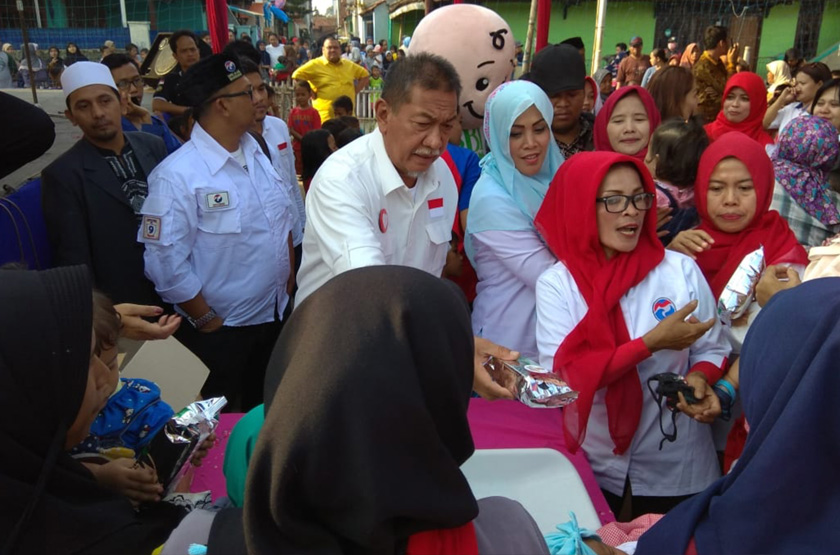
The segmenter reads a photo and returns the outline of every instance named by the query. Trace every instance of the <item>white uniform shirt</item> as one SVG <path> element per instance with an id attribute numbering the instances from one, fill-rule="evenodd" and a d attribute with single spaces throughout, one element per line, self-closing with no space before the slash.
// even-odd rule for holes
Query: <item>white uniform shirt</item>
<path id="1" fill-rule="evenodd" d="M 770 125 L 768 129 L 777 129 L 778 131 L 777 137 L 780 136 L 785 127 L 795 118 L 808 113 L 807 110 L 801 102 L 792 102 L 779 110 L 776 117 Z"/>
<path id="2" fill-rule="evenodd" d="M 271 153 L 272 164 L 280 177 L 283 184 L 287 188 L 287 192 L 294 205 L 296 220 L 292 231 L 294 247 L 302 243 L 306 217 L 303 197 L 298 183 L 295 168 L 295 159 L 287 124 L 282 119 L 268 115 L 263 122 L 263 137 L 267 144 Z"/>
<path id="3" fill-rule="evenodd" d="M 479 279 L 476 289 L 476 297 L 473 304 L 472 323 L 474 333 L 506 347 L 519 351 L 524 356 L 535 359 L 538 355 L 535 333 L 536 329 L 535 292 L 537 280 L 544 271 L 556 263 L 556 259 L 535 231 L 485 231 L 471 235 L 475 252 L 476 272 Z"/>
<path id="4" fill-rule="evenodd" d="M 659 445 L 663 437 L 659 427 L 660 410 L 647 387 L 647 380 L 658 373 L 669 372 L 686 375 L 694 365 L 705 361 L 721 368 L 730 348 L 717 319 L 715 325 L 690 348 L 682 351 L 660 350 L 637 365 L 642 391 L 643 404 L 638 428 L 629 448 L 623 455 L 615 455 L 609 432 L 604 388 L 596 392 L 583 445 L 600 487 L 617 495 L 622 495 L 626 476 L 630 479 L 634 496 L 679 496 L 700 492 L 720 475 L 710 427 L 679 413 L 676 420 L 678 433 L 676 442 L 666 442 L 660 452 Z M 664 260 L 639 284 L 628 291 L 619 302 L 631 340 L 640 338 L 659 323 L 660 319 L 697 298 L 700 302 L 694 314 L 701 322 L 716 316 L 716 303 L 702 274 L 694 261 L 681 254 L 666 250 Z M 541 366 L 552 369 L 555 353 L 562 342 L 583 318 L 588 310 L 574 279 L 561 261 L 541 275 L 537 283 L 537 338 Z M 662 422 L 666 432 L 672 432 L 670 411 L 662 408 Z"/>
<path id="5" fill-rule="evenodd" d="M 137 239 L 145 244 L 145 272 L 164 301 L 176 304 L 191 300 L 200 292 L 208 303 L 225 321 L 225 326 L 246 326 L 274 321 L 275 308 L 281 316 L 288 301 L 286 286 L 290 273 L 288 238 L 294 219 L 292 204 L 276 173 L 257 142 L 246 133 L 240 142 L 248 170 L 196 123 L 189 141 L 155 168 L 148 178 L 149 194 L 142 209 L 143 219 Z"/>
<path id="6" fill-rule="evenodd" d="M 458 199 L 458 192 L 450 170 L 444 161 L 439 159 L 418 178 L 413 188 L 407 188 L 386 153 L 382 136 L 378 129 L 351 143 L 330 156 L 317 172 L 308 191 L 306 204 L 307 226 L 303 243 L 303 259 L 299 274 L 296 306 L 332 277 L 351 269 L 375 265 L 402 265 L 424 270 L 436 276 L 441 276 L 449 248 Z"/>

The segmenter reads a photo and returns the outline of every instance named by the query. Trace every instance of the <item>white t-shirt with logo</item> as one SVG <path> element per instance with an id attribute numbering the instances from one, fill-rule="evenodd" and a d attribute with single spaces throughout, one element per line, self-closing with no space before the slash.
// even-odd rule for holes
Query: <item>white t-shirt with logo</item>
<path id="1" fill-rule="evenodd" d="M 715 325 L 688 349 L 682 351 L 660 350 L 637 365 L 642 391 L 643 404 L 638 428 L 630 446 L 624 454 L 615 456 L 609 432 L 604 388 L 596 392 L 583 446 L 600 487 L 620 496 L 624 490 L 625 478 L 629 476 L 633 494 L 639 496 L 677 496 L 697 493 L 713 482 L 720 474 L 710 426 L 696 421 L 679 412 L 676 419 L 678 433 L 676 442 L 666 442 L 660 452 L 659 445 L 663 437 L 659 427 L 660 409 L 647 387 L 647 380 L 658 373 L 672 372 L 685 376 L 698 363 L 707 362 L 721 368 L 730 351 L 722 326 L 716 318 Z M 700 300 L 694 314 L 701 322 L 716 316 L 716 302 L 698 266 L 688 256 L 666 250 L 664 259 L 643 281 L 626 292 L 619 302 L 631 340 L 640 338 L 667 316 L 695 299 Z M 537 327 L 536 334 L 541 366 L 552 369 L 557 348 L 584 317 L 588 309 L 573 277 L 561 261 L 540 275 L 536 288 Z M 666 433 L 672 430 L 670 411 L 662 408 L 662 422 Z"/>

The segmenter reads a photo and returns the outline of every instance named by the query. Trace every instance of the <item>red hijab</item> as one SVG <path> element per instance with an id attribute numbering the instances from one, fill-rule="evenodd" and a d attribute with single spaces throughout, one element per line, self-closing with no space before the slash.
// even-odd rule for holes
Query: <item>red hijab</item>
<path id="1" fill-rule="evenodd" d="M 615 152 L 610 143 L 607 131 L 607 125 L 618 102 L 630 94 L 636 93 L 640 99 L 647 113 L 650 125 L 649 136 L 650 138 L 662 120 L 653 98 L 645 88 L 634 85 L 620 88 L 610 95 L 596 117 L 593 131 L 595 150 Z M 647 152 L 647 145 L 642 149 L 632 157 L 643 161 Z"/>
<path id="2" fill-rule="evenodd" d="M 619 347 L 631 340 L 619 302 L 628 290 L 639 283 L 663 260 L 664 251 L 656 233 L 656 210 L 649 210 L 645 217 L 640 239 L 635 249 L 629 253 L 618 253 L 607 261 L 599 239 L 595 200 L 602 181 L 613 166 L 624 163 L 633 165 L 641 176 L 645 192 L 655 192 L 653 180 L 641 160 L 613 152 L 581 152 L 567 160 L 560 168 L 535 219 L 535 224 L 550 249 L 571 273 L 588 307 L 586 315 L 560 345 L 555 356 L 553 371 L 558 374 L 574 389 L 580 392 L 578 400 L 564 409 L 564 431 L 568 447 L 574 452 L 583 442 L 595 392 L 602 387 L 608 365 Z M 636 368 L 632 367 L 608 386 L 606 396 L 610 435 L 614 443 L 616 453 L 622 453 L 629 447 L 638 426 L 642 404 L 642 388 Z"/>
<path id="3" fill-rule="evenodd" d="M 750 111 L 748 117 L 740 123 L 732 123 L 725 116 L 723 109 L 719 111 L 715 120 L 704 127 L 711 141 L 715 141 L 724 134 L 734 131 L 741 132 L 761 144 L 762 146 L 773 143 L 772 138 L 764 131 L 763 120 L 767 107 L 767 94 L 763 80 L 757 74 L 750 72 L 741 72 L 732 76 L 727 82 L 723 95 L 722 107 L 723 103 L 733 88 L 737 87 L 743 89 L 749 97 L 750 103 Z"/>
<path id="4" fill-rule="evenodd" d="M 763 146 L 743 134 L 732 132 L 724 135 L 709 146 L 700 159 L 695 188 L 695 200 L 701 221 L 699 228 L 709 234 L 715 241 L 709 249 L 697 254 L 697 262 L 710 285 L 715 297 L 719 296 L 729 279 L 745 256 L 763 245 L 767 265 L 784 263 L 795 264 L 808 264 L 807 255 L 784 219 L 774 210 L 769 210 L 772 198 L 774 183 L 774 175 L 772 163 L 766 154 Z M 710 178 L 718 163 L 732 156 L 745 164 L 752 176 L 757 199 L 755 216 L 745 229 L 738 233 L 729 233 L 718 230 L 708 214 L 707 199 Z"/>

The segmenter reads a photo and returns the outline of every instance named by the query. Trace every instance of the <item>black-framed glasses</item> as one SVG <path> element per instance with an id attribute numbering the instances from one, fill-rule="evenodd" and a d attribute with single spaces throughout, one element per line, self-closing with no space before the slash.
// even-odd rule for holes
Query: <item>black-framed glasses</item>
<path id="1" fill-rule="evenodd" d="M 237 93 L 233 93 L 218 95 L 207 100 L 207 103 L 214 101 L 221 98 L 233 98 L 247 95 L 253 102 L 253 95 L 254 91 L 253 86 L 249 85 L 249 87 L 245 90 Z"/>
<path id="2" fill-rule="evenodd" d="M 128 80 L 130 79 L 121 80 L 116 83 L 118 90 L 127 90 L 132 85 L 139 89 L 143 89 L 144 83 L 143 78 L 138 76 L 138 77 Z"/>
<path id="3" fill-rule="evenodd" d="M 633 195 L 612 195 L 600 198 L 596 198 L 596 202 L 602 202 L 605 206 L 606 211 L 610 213 L 620 213 L 626 211 L 631 201 L 637 210 L 644 211 L 651 209 L 653 205 L 655 196 L 653 193 L 644 192 Z"/>

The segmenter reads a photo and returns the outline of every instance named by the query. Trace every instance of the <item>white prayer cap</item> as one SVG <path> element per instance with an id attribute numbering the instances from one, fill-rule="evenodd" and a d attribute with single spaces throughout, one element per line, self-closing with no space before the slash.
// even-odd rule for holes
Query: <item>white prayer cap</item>
<path id="1" fill-rule="evenodd" d="M 73 64 L 66 68 L 62 73 L 60 78 L 66 103 L 71 94 L 80 88 L 91 85 L 105 85 L 117 91 L 117 87 L 112 76 L 109 68 L 103 64 L 95 62 L 85 61 L 81 61 Z"/>

